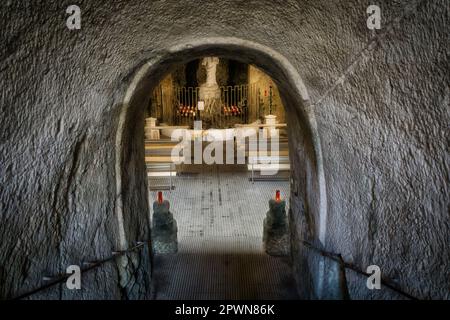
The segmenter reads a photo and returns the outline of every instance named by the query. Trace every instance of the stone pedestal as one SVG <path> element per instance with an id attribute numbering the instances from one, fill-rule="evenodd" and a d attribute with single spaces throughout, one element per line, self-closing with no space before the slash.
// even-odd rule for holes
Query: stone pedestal
<path id="1" fill-rule="evenodd" d="M 273 115 L 266 115 L 265 118 L 265 124 L 268 125 L 270 126 L 266 127 L 265 127 L 263 131 L 264 133 L 264 137 L 265 139 L 277 136 L 278 135 L 278 131 L 275 126 L 277 123 L 277 116 Z M 274 125 L 272 126 L 269 125 Z"/>
<path id="2" fill-rule="evenodd" d="M 217 85 L 209 86 L 205 85 L 201 85 L 199 89 L 199 100 L 204 101 L 205 105 L 204 109 L 208 111 L 208 103 L 210 103 L 215 100 L 220 100 L 220 89 L 218 85 L 216 84 Z"/>
<path id="3" fill-rule="evenodd" d="M 288 221 L 285 208 L 285 201 L 277 201 L 273 199 L 269 201 L 269 210 L 264 221 L 263 240 L 264 244 L 264 248 L 267 254 L 271 255 L 278 256 L 288 255 L 290 250 L 289 235 L 288 225 Z"/>
<path id="4" fill-rule="evenodd" d="M 169 210 L 170 205 L 168 201 L 166 200 L 160 203 L 156 200 L 153 204 L 152 234 L 152 245 L 154 253 L 177 253 L 178 249 L 177 232 L 177 224 L 172 214 Z"/>
<path id="5" fill-rule="evenodd" d="M 151 129 L 155 127 L 156 127 L 156 118 L 151 118 L 151 117 L 145 119 L 145 139 L 150 140 L 155 140 L 160 139 L 160 134 L 159 129 Z"/>

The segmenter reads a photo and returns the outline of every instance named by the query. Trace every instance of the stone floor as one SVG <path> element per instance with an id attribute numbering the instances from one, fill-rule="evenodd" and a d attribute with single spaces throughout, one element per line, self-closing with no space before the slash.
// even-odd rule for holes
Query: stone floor
<path id="1" fill-rule="evenodd" d="M 265 254 L 262 245 L 263 220 L 268 209 L 268 200 L 275 196 L 275 190 L 279 189 L 283 198 L 287 198 L 289 187 L 289 181 L 269 181 L 250 183 L 245 166 L 190 166 L 184 168 L 184 172 L 175 179 L 176 188 L 172 192 L 164 191 L 164 197 L 171 202 L 171 210 L 178 223 L 179 254 L 156 255 L 154 263 L 154 291 L 156 299 L 298 299 L 288 258 L 272 257 Z M 156 192 L 150 192 L 151 200 L 156 199 Z M 162 184 L 153 178 L 149 183 Z"/>

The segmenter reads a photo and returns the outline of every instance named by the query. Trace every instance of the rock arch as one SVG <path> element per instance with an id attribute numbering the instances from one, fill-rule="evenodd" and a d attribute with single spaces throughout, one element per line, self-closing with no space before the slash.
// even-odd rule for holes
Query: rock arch
<path id="1" fill-rule="evenodd" d="M 135 72 L 121 105 L 120 116 L 116 136 L 116 201 L 116 214 L 119 230 L 121 249 L 128 248 L 129 242 L 126 233 L 127 215 L 125 211 L 132 207 L 131 200 L 123 191 L 133 189 L 128 183 L 133 179 L 128 176 L 133 168 L 140 166 L 134 162 L 144 163 L 142 153 L 128 155 L 125 147 L 135 143 L 132 149 L 136 151 L 142 149 L 142 139 L 131 139 L 143 136 L 143 124 L 144 110 L 142 106 L 152 87 L 156 86 L 173 64 L 186 63 L 194 59 L 210 55 L 228 58 L 255 65 L 272 77 L 279 88 L 288 117 L 288 129 L 290 140 L 292 171 L 292 182 L 295 186 L 295 196 L 298 200 L 293 210 L 302 212 L 291 212 L 292 230 L 303 229 L 295 238 L 306 237 L 324 246 L 326 237 L 327 206 L 325 181 L 322 164 L 322 151 L 315 118 L 306 88 L 298 72 L 283 55 L 270 48 L 251 41 L 227 37 L 205 38 L 178 44 L 162 52 L 142 64 Z M 142 166 L 140 171 L 145 172 Z"/>

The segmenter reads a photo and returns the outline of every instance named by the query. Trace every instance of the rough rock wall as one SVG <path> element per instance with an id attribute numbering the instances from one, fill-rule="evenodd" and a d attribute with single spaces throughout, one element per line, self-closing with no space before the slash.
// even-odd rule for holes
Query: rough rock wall
<path id="1" fill-rule="evenodd" d="M 385 30 L 369 31 L 366 27 L 367 0 L 339 1 L 320 0 L 310 1 L 177 1 L 77 1 L 82 10 L 82 30 L 70 31 L 65 27 L 65 10 L 72 2 L 44 0 L 27 3 L 8 1 L 1 2 L 0 101 L 0 298 L 11 297 L 42 284 L 41 276 L 61 273 L 67 265 L 108 256 L 120 245 L 117 205 L 115 159 L 115 140 L 123 97 L 137 67 L 177 44 L 207 37 L 234 37 L 259 43 L 280 52 L 297 69 L 304 81 L 311 97 L 311 111 L 317 119 L 322 147 L 328 210 L 325 249 L 337 252 L 362 269 L 371 264 L 379 264 L 385 277 L 394 280 L 406 291 L 421 298 L 449 298 L 448 141 L 448 54 L 447 50 L 448 8 L 446 0 L 390 2 L 378 1 L 383 13 L 383 25 L 407 12 L 405 18 L 393 24 L 393 32 L 383 37 L 362 57 L 357 54 Z M 317 178 L 315 164 L 304 159 L 311 154 L 310 137 L 296 120 L 295 109 L 284 103 L 288 110 L 295 183 L 292 199 L 291 227 L 296 237 L 318 238 Z M 123 195 L 125 235 L 128 243 L 149 237 L 147 201 L 144 195 L 145 182 L 141 144 L 133 135 L 142 136 L 141 121 L 137 113 L 126 121 L 127 146 L 121 146 L 124 158 L 121 168 L 127 178 Z M 75 294 L 63 288 L 52 289 L 41 296 L 49 298 L 145 298 L 149 292 L 148 255 L 144 254 L 137 273 L 112 263 L 89 275 L 94 280 L 85 282 L 87 287 Z M 317 260 L 296 243 L 293 254 L 304 296 L 311 296 L 320 278 Z M 372 298 L 374 293 L 365 289 L 365 281 L 355 277 L 349 286 L 353 298 Z M 122 290 L 134 279 L 139 279 L 139 289 Z M 289 95 L 288 90 L 277 83 L 281 94 Z M 135 105 L 147 99 L 142 95 L 135 98 Z M 347 76 L 335 85 L 345 71 Z"/>
<path id="2" fill-rule="evenodd" d="M 445 34 L 449 27 L 449 8 L 441 1 L 414 1 L 403 4 L 396 10 L 387 5 L 382 6 L 384 14 L 393 19 L 406 14 L 404 18 L 392 23 L 392 30 L 384 30 L 387 34 L 379 37 L 373 50 L 366 54 L 348 73 L 342 84 L 315 106 L 322 143 L 328 195 L 328 220 L 326 248 L 331 251 L 342 253 L 344 259 L 365 271 L 366 266 L 374 264 L 380 266 L 383 276 L 395 283 L 405 291 L 419 298 L 450 298 L 450 250 L 448 245 L 450 237 L 450 221 L 448 213 L 449 175 L 448 133 L 449 113 L 449 61 Z M 357 277 L 353 272 L 349 272 L 351 294 L 355 297 L 379 298 L 390 297 L 389 293 L 366 290 L 364 278 Z"/>
<path id="3" fill-rule="evenodd" d="M 300 41 L 302 48 L 315 48 L 299 60 L 299 69 L 309 91 L 318 123 L 322 145 L 328 204 L 327 234 L 325 248 L 330 251 L 342 254 L 344 259 L 364 271 L 367 266 L 374 264 L 381 267 L 382 275 L 405 291 L 419 298 L 450 298 L 449 277 L 450 251 L 448 245 L 450 233 L 448 210 L 449 160 L 448 145 L 449 101 L 448 51 L 445 38 L 449 22 L 449 9 L 442 1 L 412 1 L 401 3 L 382 2 L 382 30 L 372 33 L 365 29 L 361 7 L 369 3 L 360 0 L 359 5 L 346 1 L 337 3 L 335 10 L 342 13 L 333 15 L 331 7 L 312 6 L 304 9 L 300 24 L 301 32 L 312 35 Z M 367 290 L 364 278 L 348 270 L 349 287 L 352 298 L 403 298 L 388 290 L 374 291 Z M 303 260 L 303 265 L 318 266 L 318 261 L 307 263 Z M 304 235 L 306 231 L 299 228 L 299 234 Z"/>
<path id="4" fill-rule="evenodd" d="M 175 96 L 176 92 L 174 89 L 174 80 L 176 73 L 174 72 L 165 76 L 163 80 L 153 89 L 149 105 L 149 109 L 148 116 L 151 117 L 157 118 L 157 124 L 166 123 L 164 124 L 173 125 L 173 103 Z"/>
<path id="5" fill-rule="evenodd" d="M 248 68 L 249 90 L 253 91 L 255 96 L 260 100 L 260 104 L 258 104 L 259 110 L 250 110 L 250 116 L 251 121 L 257 120 L 265 115 L 271 114 L 277 116 L 277 123 L 285 123 L 285 112 L 279 91 L 276 85 L 272 79 L 263 72 L 257 68 L 250 65 Z M 272 85 L 272 111 L 270 114 L 270 88 Z M 260 91 L 260 96 L 256 93 Z"/>

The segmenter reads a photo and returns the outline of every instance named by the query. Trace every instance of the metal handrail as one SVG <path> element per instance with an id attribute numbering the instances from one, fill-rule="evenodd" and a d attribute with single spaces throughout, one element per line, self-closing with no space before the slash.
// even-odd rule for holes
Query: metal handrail
<path id="1" fill-rule="evenodd" d="M 114 260 L 116 258 L 137 250 L 137 249 L 141 249 L 151 242 L 139 242 L 133 247 L 126 250 L 118 251 L 113 251 L 111 256 L 105 259 L 94 262 L 89 263 L 89 266 L 85 268 L 80 270 L 80 274 L 85 273 L 98 267 L 101 266 L 107 262 Z M 28 297 L 42 291 L 61 283 L 66 282 L 68 278 L 72 276 L 72 274 L 66 274 L 64 275 L 56 276 L 54 280 L 50 281 L 46 285 L 42 286 L 20 295 L 11 299 L 12 300 L 20 300 Z"/>
<path id="2" fill-rule="evenodd" d="M 359 269 L 352 264 L 345 262 L 342 258 L 340 254 L 337 254 L 320 249 L 314 246 L 310 243 L 308 241 L 302 240 L 302 244 L 306 247 L 313 250 L 319 252 L 323 256 L 330 259 L 335 261 L 342 265 L 344 268 L 349 269 L 357 273 L 370 278 L 371 275 Z M 385 280 L 381 279 L 381 284 L 397 293 L 406 297 L 412 300 L 420 300 L 420 299 L 409 294 L 403 291 L 392 284 Z"/>

